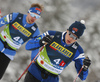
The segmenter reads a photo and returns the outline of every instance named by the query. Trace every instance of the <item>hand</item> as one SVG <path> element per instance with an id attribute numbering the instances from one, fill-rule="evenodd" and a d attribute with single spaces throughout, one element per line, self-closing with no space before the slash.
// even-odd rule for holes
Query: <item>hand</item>
<path id="1" fill-rule="evenodd" d="M 44 45 L 46 42 L 48 44 L 52 42 L 52 38 L 48 35 L 45 36 L 41 39 L 39 43 L 41 44 L 39 45 Z"/>
<path id="2" fill-rule="evenodd" d="M 86 71 L 89 67 L 91 64 L 91 59 L 90 61 L 89 57 L 87 57 L 83 60 L 83 64 L 84 68 L 83 66 L 83 71 Z"/>

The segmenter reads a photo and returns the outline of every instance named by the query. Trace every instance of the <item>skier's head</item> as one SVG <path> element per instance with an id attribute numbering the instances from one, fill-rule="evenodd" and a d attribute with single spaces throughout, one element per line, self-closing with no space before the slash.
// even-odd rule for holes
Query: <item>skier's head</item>
<path id="1" fill-rule="evenodd" d="M 43 6 L 37 3 L 33 3 L 28 11 L 28 13 L 27 18 L 26 18 L 28 23 L 31 24 L 35 22 L 36 20 L 37 19 L 38 19 L 42 16 L 40 16 L 42 9 L 43 11 Z"/>
<path id="2" fill-rule="evenodd" d="M 37 3 L 33 3 L 28 11 L 28 13 L 32 12 L 30 13 L 35 13 L 39 15 L 40 15 L 42 10 L 43 10 L 43 6 Z"/>
<path id="3" fill-rule="evenodd" d="M 73 43 L 79 38 L 83 35 L 84 31 L 86 28 L 84 24 L 85 24 L 85 21 L 83 20 L 79 21 L 76 21 L 73 23 L 72 24 L 69 28 L 68 30 L 67 28 L 67 32 L 65 38 L 65 42 L 68 44 L 72 44 Z"/>
<path id="4" fill-rule="evenodd" d="M 83 35 L 84 31 L 86 28 L 84 24 L 85 24 L 85 21 L 83 20 L 79 21 L 76 21 L 70 26 L 68 30 L 74 34 L 79 38 Z"/>

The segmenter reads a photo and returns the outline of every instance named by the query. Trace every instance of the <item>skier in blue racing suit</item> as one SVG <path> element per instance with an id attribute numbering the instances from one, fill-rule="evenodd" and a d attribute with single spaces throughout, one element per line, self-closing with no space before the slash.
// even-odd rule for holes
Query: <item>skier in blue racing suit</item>
<path id="1" fill-rule="evenodd" d="M 16 13 L 14 12 L 5 16 L 0 19 L 0 27 L 4 26 L 2 25 L 6 25 L 6 26 L 2 32 L 0 34 L 0 79 L 1 79 L 10 61 L 13 60 L 14 57 L 16 53 L 16 50 L 20 48 L 22 45 L 23 44 L 31 38 L 36 36 L 40 34 L 40 32 L 36 23 L 34 22 L 39 18 L 40 18 L 41 11 L 43 10 L 43 6 L 37 3 L 33 3 L 28 11 L 27 15 L 19 13 Z"/>
<path id="2" fill-rule="evenodd" d="M 28 72 L 25 77 L 24 82 L 59 82 L 59 78 L 58 77 L 65 68 L 66 67 L 73 61 L 75 62 L 75 67 L 78 73 L 82 66 L 84 65 L 84 67 L 79 76 L 79 77 L 81 80 L 85 80 L 87 78 L 88 74 L 88 67 L 90 66 L 91 62 L 92 61 L 88 58 L 86 59 L 84 55 L 84 52 L 81 46 L 77 43 L 77 39 L 78 39 L 82 36 L 85 29 L 86 28 L 82 21 L 76 21 L 67 29 L 68 30 L 64 32 L 54 31 L 48 31 L 45 33 L 41 35 L 40 35 L 33 39 L 29 41 L 28 42 L 26 45 L 26 49 L 28 50 L 32 50 L 32 57 L 31 61 L 35 57 L 38 52 L 38 48 L 42 46 L 46 43 L 49 43 L 42 49 L 44 50 L 40 51 L 39 56 L 35 59 L 35 63 L 34 63 L 29 67 Z"/>

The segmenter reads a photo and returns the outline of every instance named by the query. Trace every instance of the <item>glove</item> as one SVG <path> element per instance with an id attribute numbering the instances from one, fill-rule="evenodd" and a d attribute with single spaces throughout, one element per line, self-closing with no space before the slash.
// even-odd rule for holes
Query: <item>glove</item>
<path id="1" fill-rule="evenodd" d="M 52 42 L 52 38 L 48 35 L 45 36 L 41 39 L 39 43 L 40 43 L 40 44 L 42 47 L 45 43 L 50 44 Z"/>
<path id="2" fill-rule="evenodd" d="M 87 71 L 87 70 L 91 64 L 91 59 L 90 61 L 89 57 L 87 57 L 83 60 L 83 64 L 84 68 L 83 66 L 83 71 Z"/>

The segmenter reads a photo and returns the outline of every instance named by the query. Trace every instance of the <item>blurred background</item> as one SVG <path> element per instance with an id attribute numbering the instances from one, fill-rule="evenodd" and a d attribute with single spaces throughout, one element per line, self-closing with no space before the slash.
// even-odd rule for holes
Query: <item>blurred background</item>
<path id="1" fill-rule="evenodd" d="M 44 10 L 41 15 L 41 17 L 40 19 L 36 21 L 41 32 L 42 33 L 46 31 L 46 30 L 50 30 L 65 31 L 74 21 L 78 20 L 78 21 L 82 19 L 85 20 L 86 23 L 85 24 L 87 28 L 82 38 L 79 40 L 78 41 L 83 48 L 85 52 L 85 55 L 89 56 L 92 61 L 92 63 L 89 69 L 89 74 L 86 80 L 84 81 L 83 82 L 100 82 L 100 0 L 0 0 L 0 6 L 2 15 L 4 16 L 10 13 L 14 12 L 18 12 L 22 13 L 27 14 L 27 11 L 32 3 L 39 3 L 43 5 L 44 5 Z M 17 52 L 17 53 L 14 60 L 10 62 L 10 64 L 4 75 L 4 76 L 0 82 L 15 82 L 20 76 L 26 68 L 30 62 L 30 60 L 31 52 L 26 50 L 25 49 L 25 43 Z M 74 62 L 72 62 L 62 73 L 60 76 L 60 81 L 58 82 L 73 82 L 77 75 L 74 65 Z M 23 76 L 19 82 L 23 82 L 24 76 Z M 76 82 L 82 82 L 79 78 L 78 78 Z M 1 32 L 4 27 L 1 27 L 0 30 Z"/>

